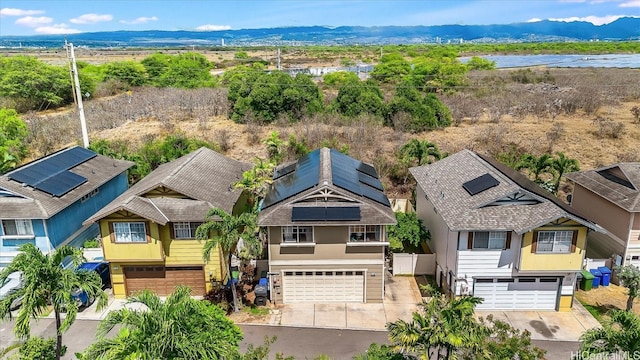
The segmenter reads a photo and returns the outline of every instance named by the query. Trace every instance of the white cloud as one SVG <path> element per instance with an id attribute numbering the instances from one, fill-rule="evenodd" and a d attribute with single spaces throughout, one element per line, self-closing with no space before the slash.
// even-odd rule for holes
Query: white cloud
<path id="1" fill-rule="evenodd" d="M 203 25 L 196 27 L 197 32 L 198 31 L 213 31 L 230 30 L 232 26 L 226 25 L 221 25 L 205 24 L 207 25 Z"/>
<path id="2" fill-rule="evenodd" d="M 80 16 L 69 20 L 71 23 L 78 24 L 92 24 L 100 22 L 105 22 L 113 20 L 113 16 L 109 14 L 103 14 L 87 13 L 89 14 L 84 14 Z"/>
<path id="3" fill-rule="evenodd" d="M 640 0 L 630 0 L 632 1 L 627 1 L 623 3 L 620 4 L 619 7 L 628 7 L 626 8 L 633 7 L 640 7 Z"/>
<path id="4" fill-rule="evenodd" d="M 543 21 L 542 19 L 538 18 L 532 18 L 528 20 L 525 22 L 531 23 Z"/>
<path id="5" fill-rule="evenodd" d="M 46 26 L 35 28 L 35 32 L 42 34 L 71 34 L 80 33 L 81 31 L 76 29 L 70 28 L 66 24 L 62 23 L 63 24 L 55 24 L 50 26 Z"/>
<path id="6" fill-rule="evenodd" d="M 607 15 L 605 16 L 593 16 L 579 17 L 557 18 L 549 18 L 548 20 L 552 21 L 567 22 L 574 22 L 579 21 L 590 22 L 595 25 L 602 25 L 610 23 L 622 17 L 628 17 L 628 15 Z"/>
<path id="7" fill-rule="evenodd" d="M 153 17 L 140 17 L 133 20 L 120 20 L 120 23 L 127 24 L 143 24 L 151 21 L 155 21 L 160 20 L 155 16 L 151 16 Z"/>
<path id="8" fill-rule="evenodd" d="M 41 10 L 28 10 L 13 8 L 3 8 L 1 9 L 0 10 L 0 16 L 26 16 L 42 14 L 45 12 Z"/>
<path id="9" fill-rule="evenodd" d="M 41 16 L 43 17 L 39 17 L 25 16 L 27 17 L 22 17 L 16 20 L 15 23 L 16 24 L 31 27 L 36 27 L 51 23 L 53 22 L 53 19 L 49 17 Z"/>

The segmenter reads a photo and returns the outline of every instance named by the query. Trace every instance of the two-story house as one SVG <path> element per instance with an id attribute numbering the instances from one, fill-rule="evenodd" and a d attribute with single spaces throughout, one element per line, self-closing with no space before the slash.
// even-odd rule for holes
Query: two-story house
<path id="1" fill-rule="evenodd" d="M 191 287 L 193 295 L 200 296 L 210 289 L 212 279 L 222 280 L 228 276 L 221 251 L 212 251 L 210 259 L 203 260 L 203 246 L 205 242 L 196 239 L 195 232 L 209 210 L 214 206 L 234 215 L 245 210 L 246 198 L 241 191 L 232 185 L 242 178 L 242 173 L 251 168 L 251 165 L 228 158 L 210 149 L 200 148 L 192 153 L 160 166 L 86 221 L 86 224 L 99 222 L 105 260 L 109 261 L 114 295 L 117 298 L 124 298 L 140 290 L 149 289 L 162 296 L 172 293 L 177 285 L 185 285 Z"/>
<path id="2" fill-rule="evenodd" d="M 587 257 L 601 259 L 611 259 L 621 264 L 632 264 L 640 267 L 640 162 L 629 162 L 616 164 L 592 170 L 571 173 L 566 175 L 574 184 L 570 203 L 571 207 L 580 211 L 591 220 L 596 222 L 607 231 L 601 233 L 590 233 L 587 242 Z"/>
<path id="3" fill-rule="evenodd" d="M 277 303 L 332 302 L 381 302 L 384 296 L 385 261 L 386 225 L 396 224 L 395 217 L 374 167 L 332 149 L 322 148 L 303 156 L 296 162 L 276 169 L 272 184 L 262 203 L 257 223 L 267 228 L 268 239 L 269 268 L 271 283 L 271 300 Z"/>
<path id="4" fill-rule="evenodd" d="M 19 246 L 31 242 L 44 252 L 53 250 L 63 245 L 80 246 L 87 240 L 95 238 L 99 234 L 97 226 L 83 226 L 83 221 L 114 199 L 128 188 L 126 170 L 134 164 L 128 161 L 116 160 L 100 155 L 81 147 L 76 146 L 62 150 L 26 164 L 0 176 L 0 268 L 7 266 L 18 252 Z"/>
<path id="5" fill-rule="evenodd" d="M 557 199 L 524 176 L 491 158 L 464 150 L 431 164 L 409 169 L 418 183 L 416 191 L 416 208 L 418 216 L 432 233 L 429 248 L 436 254 L 436 281 L 450 295 L 472 295 L 485 299 L 478 309 L 520 309 L 569 310 L 572 305 L 577 272 L 581 270 L 584 257 L 587 231 L 600 228 Z"/>

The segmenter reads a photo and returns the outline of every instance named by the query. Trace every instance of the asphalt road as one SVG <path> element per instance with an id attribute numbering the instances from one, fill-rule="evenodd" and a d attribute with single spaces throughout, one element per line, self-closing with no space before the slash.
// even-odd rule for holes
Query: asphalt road
<path id="1" fill-rule="evenodd" d="M 241 325 L 244 335 L 244 339 L 241 344 L 241 350 L 245 350 L 248 344 L 261 345 L 264 341 L 264 336 L 276 336 L 277 340 L 271 347 L 271 358 L 275 358 L 275 354 L 280 352 L 288 356 L 293 356 L 297 359 L 313 359 L 316 355 L 324 354 L 335 360 L 351 359 L 354 355 L 362 353 L 367 349 L 372 342 L 381 343 L 387 343 L 387 333 L 383 331 L 369 331 L 289 327 L 257 325 Z M 63 341 L 69 350 L 63 359 L 75 359 L 74 353 L 84 350 L 89 344 L 95 340 L 95 334 L 99 321 L 87 320 L 76 320 L 70 329 L 63 335 Z M 533 341 L 538 346 L 547 350 L 547 359 L 553 360 L 570 359 L 572 351 L 576 352 L 579 342 L 543 341 Z M 53 337 L 55 333 L 54 319 L 42 319 L 32 324 L 32 334 L 47 337 Z M 0 346 L 4 347 L 15 341 L 13 334 L 13 322 L 5 320 L 0 323 Z"/>

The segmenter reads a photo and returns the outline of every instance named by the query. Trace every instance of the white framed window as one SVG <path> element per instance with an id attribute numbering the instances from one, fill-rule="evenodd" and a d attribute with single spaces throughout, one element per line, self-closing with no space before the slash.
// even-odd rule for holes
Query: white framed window
<path id="1" fill-rule="evenodd" d="M 147 241 L 146 227 L 144 222 L 113 222 L 113 228 L 114 242 L 119 243 L 146 243 Z"/>
<path id="2" fill-rule="evenodd" d="M 574 234 L 574 231 L 539 231 L 537 234 L 537 238 L 536 253 L 571 253 Z"/>
<path id="3" fill-rule="evenodd" d="M 487 231 L 483 232 L 473 232 L 472 239 L 472 249 L 500 250 L 507 248 L 507 240 L 508 236 L 507 232 L 500 232 Z"/>
<path id="4" fill-rule="evenodd" d="M 174 239 L 196 239 L 196 230 L 203 222 L 174 222 L 173 227 Z"/>
<path id="5" fill-rule="evenodd" d="M 2 220 L 2 232 L 4 236 L 33 236 L 34 234 L 31 219 L 12 219 L 10 220 Z"/>
<path id="6" fill-rule="evenodd" d="M 313 242 L 313 226 L 283 226 L 282 229 L 282 243 L 302 243 L 304 242 L 311 243 Z"/>
<path id="7" fill-rule="evenodd" d="M 381 226 L 377 225 L 351 225 L 349 228 L 349 242 L 370 242 L 381 241 Z"/>

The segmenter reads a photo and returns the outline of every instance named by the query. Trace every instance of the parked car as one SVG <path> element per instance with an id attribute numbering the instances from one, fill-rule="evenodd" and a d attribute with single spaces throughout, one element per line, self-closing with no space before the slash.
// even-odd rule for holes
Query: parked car
<path id="1" fill-rule="evenodd" d="M 76 268 L 76 271 L 95 271 L 100 277 L 102 281 L 102 288 L 104 289 L 110 285 L 110 277 L 109 264 L 106 262 L 85 262 Z M 77 288 L 72 290 L 71 294 L 81 307 L 82 306 L 87 307 L 91 305 L 95 299 L 91 297 L 84 291 L 81 289 Z"/>
<path id="2" fill-rule="evenodd" d="M 6 297 L 15 292 L 24 286 L 24 280 L 21 272 L 14 272 L 9 274 L 4 283 L 0 285 L 0 301 Z M 19 297 L 12 302 L 10 306 L 10 310 L 18 309 L 22 304 L 23 297 Z"/>

